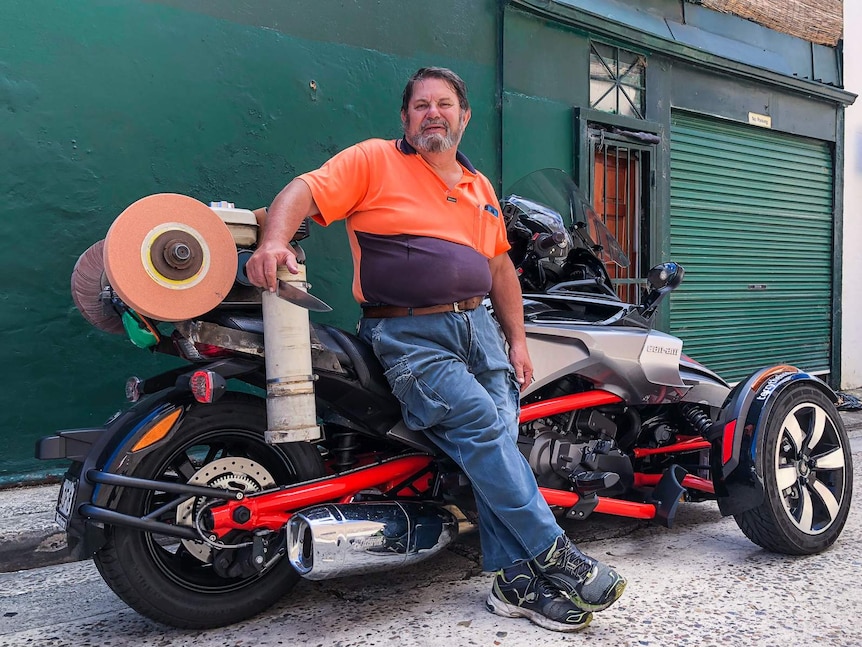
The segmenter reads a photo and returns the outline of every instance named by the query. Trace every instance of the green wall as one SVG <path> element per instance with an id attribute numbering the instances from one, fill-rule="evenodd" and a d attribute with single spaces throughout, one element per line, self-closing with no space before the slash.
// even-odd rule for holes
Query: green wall
<path id="1" fill-rule="evenodd" d="M 503 130 L 503 164 L 502 177 L 504 189 L 533 170 L 550 167 L 572 171 L 574 155 L 573 107 L 587 105 L 589 97 L 589 40 L 580 33 L 554 23 L 511 8 L 505 12 L 503 35 L 503 99 L 502 108 Z"/>
<path id="2" fill-rule="evenodd" d="M 444 0 L 419 8 L 413 2 L 381 1 L 292 0 L 276 4 L 180 0 L 165 2 L 78 0 L 73 3 L 30 0 L 5 8 L 0 49 L 0 194 L 4 199 L 0 222 L 7 247 L 2 257 L 0 324 L 5 334 L 0 389 L 0 427 L 6 447 L 0 458 L 0 481 L 31 479 L 44 474 L 46 465 L 32 459 L 34 440 L 58 429 L 98 425 L 123 404 L 123 384 L 130 374 L 148 375 L 171 363 L 89 326 L 73 306 L 68 281 L 77 256 L 105 234 L 116 215 L 141 196 L 161 192 L 181 192 L 203 201 L 228 200 L 249 209 L 267 204 L 292 176 L 315 167 L 339 150 L 366 137 L 398 137 L 400 96 L 406 78 L 421 65 L 443 65 L 457 70 L 468 83 L 474 115 L 461 149 L 496 182 L 500 182 L 496 0 Z M 317 319 L 352 327 L 359 312 L 349 295 L 350 259 L 342 226 L 314 229 L 306 247 L 314 292 L 336 308 L 333 314 Z"/>
<path id="3" fill-rule="evenodd" d="M 123 403 L 123 383 L 129 374 L 148 375 L 171 363 L 90 327 L 75 310 L 69 292 L 69 275 L 79 254 L 103 236 L 117 214 L 140 197 L 157 192 L 182 192 L 203 201 L 228 200 L 249 209 L 264 205 L 295 175 L 316 167 L 337 151 L 365 137 L 398 137 L 400 96 L 405 80 L 418 66 L 441 65 L 456 69 L 468 83 L 474 114 L 461 149 L 502 189 L 537 168 L 555 167 L 583 175 L 576 110 L 589 107 L 589 38 L 643 53 L 648 58 L 646 118 L 664 138 L 657 151 L 651 248 L 655 263 L 670 252 L 669 203 L 669 129 L 672 109 L 681 108 L 740 121 L 750 111 L 771 113 L 775 130 L 836 142 L 837 111 L 850 95 L 836 87 L 811 81 L 827 68 L 788 74 L 748 62 L 733 35 L 805 63 L 805 44 L 745 21 L 674 0 L 437 0 L 283 0 L 277 3 L 216 0 L 79 0 L 73 3 L 30 0 L 5 9 L 0 49 L 0 192 L 4 199 L 1 223 L 6 240 L 0 320 L 6 339 L 0 383 L 0 426 L 7 447 L 0 460 L 0 483 L 43 475 L 45 466 L 31 458 L 34 440 L 58 429 L 100 424 Z M 315 319 L 352 328 L 359 313 L 350 296 L 350 258 L 342 225 L 314 229 L 306 247 L 314 293 L 336 307 L 334 313 Z M 667 30 L 683 19 L 689 27 L 675 36 Z"/>

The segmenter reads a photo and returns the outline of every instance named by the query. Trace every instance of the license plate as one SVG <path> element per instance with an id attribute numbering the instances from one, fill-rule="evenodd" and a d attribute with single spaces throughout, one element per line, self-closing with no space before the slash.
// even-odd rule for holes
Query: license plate
<path id="1" fill-rule="evenodd" d="M 55 516 L 55 522 L 60 526 L 61 530 L 66 530 L 73 508 L 77 487 L 77 480 L 67 478 L 63 482 L 58 499 Z"/>

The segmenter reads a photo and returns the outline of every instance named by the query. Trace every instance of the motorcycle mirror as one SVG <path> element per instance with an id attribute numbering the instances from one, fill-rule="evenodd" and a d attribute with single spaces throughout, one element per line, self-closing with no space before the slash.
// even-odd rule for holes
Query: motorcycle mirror
<path id="1" fill-rule="evenodd" d="M 674 289 L 682 282 L 684 274 L 684 268 L 675 262 L 666 262 L 655 266 L 649 270 L 647 277 L 648 283 L 652 289 L 657 290 L 667 287 Z"/>
<path id="2" fill-rule="evenodd" d="M 647 280 L 651 289 L 646 295 L 639 308 L 642 316 L 648 319 L 653 315 L 659 303 L 665 295 L 672 291 L 681 284 L 684 276 L 684 267 L 674 262 L 665 262 L 650 269 L 647 275 Z"/>

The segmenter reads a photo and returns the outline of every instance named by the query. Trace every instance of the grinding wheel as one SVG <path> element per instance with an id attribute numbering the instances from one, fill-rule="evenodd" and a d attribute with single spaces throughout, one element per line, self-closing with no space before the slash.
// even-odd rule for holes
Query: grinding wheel
<path id="1" fill-rule="evenodd" d="M 158 321 L 179 321 L 193 318 L 213 309 L 226 297 L 234 282 L 237 270 L 237 252 L 233 238 L 227 226 L 216 213 L 204 204 L 190 197 L 177 194 L 156 194 L 138 200 L 119 215 L 110 228 L 105 239 L 104 254 L 105 272 L 112 287 L 126 304 L 140 314 Z"/>
<path id="2" fill-rule="evenodd" d="M 104 269 L 104 240 L 100 240 L 87 249 L 79 258 L 74 266 L 71 278 L 71 294 L 76 307 L 86 320 L 92 325 L 101 330 L 114 334 L 123 334 L 125 330 L 121 316 L 110 304 L 102 300 L 101 296 L 107 285 Z"/>

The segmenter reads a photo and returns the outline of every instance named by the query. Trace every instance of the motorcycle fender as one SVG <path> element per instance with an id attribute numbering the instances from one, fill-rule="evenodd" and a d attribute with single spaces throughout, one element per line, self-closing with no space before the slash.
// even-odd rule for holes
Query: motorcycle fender
<path id="1" fill-rule="evenodd" d="M 170 437 L 178 427 L 188 404 L 193 400 L 190 393 L 172 389 L 166 389 L 141 400 L 129 409 L 115 416 L 101 428 L 81 430 L 67 430 L 41 440 L 37 445 L 37 457 L 47 459 L 68 459 L 73 461 L 64 478 L 77 481 L 74 508 L 66 529 L 67 540 L 72 558 L 83 559 L 91 557 L 106 541 L 103 524 L 82 517 L 75 512 L 82 505 L 88 503 L 114 510 L 120 487 L 93 483 L 85 477 L 90 470 L 120 474 L 131 473 L 141 458 L 162 441 Z M 151 445 L 146 445 L 146 435 L 162 422 L 169 421 L 173 415 L 175 418 L 166 433 Z"/>
<path id="2" fill-rule="evenodd" d="M 711 463 L 714 485 L 720 512 L 726 516 L 740 513 L 758 506 L 764 501 L 764 487 L 762 479 L 756 469 L 761 434 L 781 393 L 794 384 L 806 382 L 819 389 L 833 401 L 837 400 L 835 393 L 819 378 L 791 366 L 781 365 L 759 370 L 737 385 L 730 393 L 709 433 L 709 438 L 712 442 Z"/>

